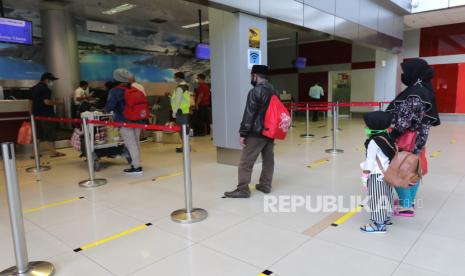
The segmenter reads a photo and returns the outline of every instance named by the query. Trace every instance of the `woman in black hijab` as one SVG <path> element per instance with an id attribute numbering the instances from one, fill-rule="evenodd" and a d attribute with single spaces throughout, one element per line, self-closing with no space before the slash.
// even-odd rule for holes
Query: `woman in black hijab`
<path id="1" fill-rule="evenodd" d="M 416 138 L 413 153 L 418 155 L 423 151 L 427 141 L 430 127 L 440 125 L 440 119 L 437 110 L 435 94 L 431 81 L 434 76 L 434 71 L 425 60 L 417 58 L 407 60 L 401 64 L 402 71 L 401 80 L 408 87 L 398 95 L 391 103 L 386 110 L 393 115 L 393 120 L 394 128 L 392 134 L 392 138 L 397 139 L 407 132 L 411 131 L 416 133 Z M 409 189 L 396 188 L 399 198 L 400 207 L 397 213 L 397 215 L 411 217 L 415 215 L 413 207 L 414 207 L 416 195 L 418 189 L 419 183 Z"/>

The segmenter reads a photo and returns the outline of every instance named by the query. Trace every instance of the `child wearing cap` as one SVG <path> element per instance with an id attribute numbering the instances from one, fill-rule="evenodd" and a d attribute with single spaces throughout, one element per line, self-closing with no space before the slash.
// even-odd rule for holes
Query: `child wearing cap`
<path id="1" fill-rule="evenodd" d="M 365 143 L 366 153 L 366 160 L 360 165 L 362 170 L 362 182 L 368 193 L 369 199 L 370 224 L 365 225 L 360 228 L 364 233 L 386 233 L 386 225 L 392 225 L 390 218 L 392 213 L 393 191 L 392 187 L 383 180 L 383 173 L 389 165 L 396 152 L 394 142 L 390 136 L 388 128 L 390 127 L 392 116 L 388 113 L 380 111 L 365 113 L 364 118 L 366 126 L 365 131 L 367 138 Z"/>

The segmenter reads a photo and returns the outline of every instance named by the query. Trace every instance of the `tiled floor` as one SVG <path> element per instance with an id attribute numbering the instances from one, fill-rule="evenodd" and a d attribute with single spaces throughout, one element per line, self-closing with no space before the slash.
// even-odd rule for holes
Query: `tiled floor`
<path id="1" fill-rule="evenodd" d="M 429 152 L 440 151 L 438 156 L 430 159 L 430 173 L 425 179 L 418 195 L 423 204 L 415 218 L 394 218 L 394 223 L 387 234 L 374 236 L 361 233 L 357 228 L 367 222 L 367 214 L 359 212 L 338 227 L 328 227 L 314 237 L 303 235 L 303 231 L 313 226 L 331 214 L 322 212 L 311 213 L 301 209 L 294 213 L 264 213 L 264 195 L 254 189 L 251 199 L 234 200 L 221 198 L 223 192 L 234 188 L 237 178 L 237 168 L 217 164 L 215 149 L 209 138 L 193 138 L 192 171 L 194 187 L 194 205 L 208 210 L 210 215 L 207 220 L 193 225 L 179 225 L 169 219 L 170 212 L 183 206 L 183 177 L 176 175 L 152 181 L 156 177 L 169 175 L 182 171 L 182 156 L 173 152 L 176 145 L 149 143 L 143 144 L 143 162 L 145 173 L 140 176 L 127 176 L 120 173 L 126 165 L 123 159 L 105 160 L 109 167 L 96 174 L 109 180 L 107 185 L 93 189 L 82 189 L 76 184 L 87 177 L 86 164 L 70 149 L 64 151 L 68 154 L 65 158 L 54 160 L 44 159 L 53 169 L 38 176 L 25 173 L 24 168 L 33 164 L 30 159 L 18 159 L 23 207 L 27 209 L 83 196 L 83 199 L 30 213 L 24 215 L 30 260 L 47 260 L 55 264 L 58 275 L 92 275 L 233 276 L 255 276 L 267 269 L 280 276 L 321 275 L 381 275 L 412 276 L 465 275 L 465 221 L 462 213 L 465 206 L 465 123 L 447 122 L 432 131 L 428 145 Z M 345 150 L 344 154 L 332 157 L 323 152 L 331 146 L 330 126 L 325 122 L 312 123 L 311 130 L 317 137 L 307 140 L 300 138 L 304 125 L 301 121 L 285 142 L 278 142 L 276 149 L 276 162 L 273 195 L 337 195 L 346 199 L 353 195 L 364 195 L 359 179 L 359 164 L 365 153 L 360 149 L 364 140 L 363 126 L 360 120 L 341 120 L 342 131 L 338 133 L 339 147 Z M 14 259 L 9 224 L 3 174 L 0 178 L 0 271 L 14 264 Z M 72 250 L 147 223 L 153 223 L 150 226 L 77 253 Z M 329 156 L 329 162 L 310 169 L 306 165 Z M 256 165 L 253 181 L 258 181 L 260 165 Z"/>

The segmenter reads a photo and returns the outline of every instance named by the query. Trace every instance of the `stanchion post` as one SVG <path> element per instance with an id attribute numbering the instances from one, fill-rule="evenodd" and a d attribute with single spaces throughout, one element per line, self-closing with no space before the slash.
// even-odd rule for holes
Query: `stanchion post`
<path id="1" fill-rule="evenodd" d="M 35 163 L 35 167 L 30 167 L 26 169 L 26 171 L 32 173 L 36 173 L 50 170 L 50 166 L 41 166 L 40 163 L 40 158 L 38 144 L 37 132 L 36 128 L 35 119 L 33 115 L 30 116 L 31 126 L 32 138 L 34 155 Z"/>
<path id="2" fill-rule="evenodd" d="M 92 126 L 88 124 L 87 120 L 89 119 L 85 118 L 82 121 L 82 125 L 84 136 L 86 155 L 87 162 L 89 174 L 89 179 L 79 182 L 79 186 L 85 188 L 92 188 L 104 185 L 107 183 L 107 180 L 102 178 L 95 178 L 94 164 L 93 155 L 91 148 L 91 136 L 90 138 L 91 133 L 89 129 L 89 127 L 93 127 Z"/>
<path id="3" fill-rule="evenodd" d="M 11 229 L 15 255 L 16 265 L 0 272 L 0 275 L 23 275 L 27 276 L 31 275 L 53 275 L 55 270 L 53 265 L 51 263 L 39 261 L 40 262 L 29 262 L 28 258 L 24 227 L 22 206 L 21 203 L 20 192 L 17 177 L 17 172 L 14 148 L 14 143 L 2 143 L 2 151 L 6 183 Z"/>
<path id="4" fill-rule="evenodd" d="M 295 127 L 294 122 L 294 113 L 293 104 L 291 101 L 290 106 L 290 111 L 291 119 L 291 123 L 290 127 L 293 128 Z"/>
<path id="5" fill-rule="evenodd" d="M 329 149 L 325 150 L 326 153 L 337 154 L 343 153 L 344 151 L 340 149 L 337 149 L 337 135 L 336 137 L 337 121 L 336 115 L 337 111 L 337 106 L 333 106 L 332 111 L 333 115 L 332 126 L 333 126 L 332 133 L 332 141 L 333 145 L 331 149 Z"/>
<path id="6" fill-rule="evenodd" d="M 309 133 L 310 116 L 309 111 L 310 113 L 309 107 L 309 103 L 306 103 L 306 133 L 301 135 L 301 137 L 306 138 L 310 138 L 314 137 L 314 135 Z"/>
<path id="7" fill-rule="evenodd" d="M 340 105 L 338 100 L 336 103 L 336 119 L 337 117 L 336 124 L 336 131 L 340 131 L 343 130 L 339 127 L 340 117 Z"/>
<path id="8" fill-rule="evenodd" d="M 209 213 L 205 210 L 200 208 L 193 208 L 192 193 L 191 169 L 190 148 L 188 130 L 187 124 L 182 124 L 183 155 L 184 184 L 185 194 L 185 208 L 177 210 L 171 213 L 171 217 L 174 222 L 185 224 L 189 224 L 199 222 L 207 218 Z"/>

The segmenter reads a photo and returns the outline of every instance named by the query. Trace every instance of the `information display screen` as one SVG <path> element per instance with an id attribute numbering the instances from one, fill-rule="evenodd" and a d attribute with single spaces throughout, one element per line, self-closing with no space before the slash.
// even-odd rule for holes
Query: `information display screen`
<path id="1" fill-rule="evenodd" d="M 8 18 L 0 17 L 0 42 L 12 43 L 21 44 L 31 45 L 33 43 L 32 34 L 32 22 L 28 21 Z"/>
<path id="2" fill-rule="evenodd" d="M 307 64 L 307 58 L 303 57 L 297 57 L 294 62 L 295 69 L 296 68 L 305 68 Z"/>
<path id="3" fill-rule="evenodd" d="M 203 44 L 198 44 L 196 47 L 196 52 L 195 50 L 196 57 L 197 59 L 201 59 L 208 60 L 210 59 L 210 46 L 207 44 L 205 44 L 201 43 Z"/>

